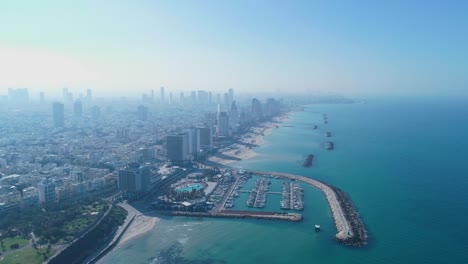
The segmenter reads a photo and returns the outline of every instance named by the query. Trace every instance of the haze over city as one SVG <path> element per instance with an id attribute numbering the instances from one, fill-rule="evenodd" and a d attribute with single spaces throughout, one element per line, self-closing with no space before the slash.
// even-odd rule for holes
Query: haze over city
<path id="1" fill-rule="evenodd" d="M 0 0 L 0 264 L 241 264 L 245 263 L 414 264 L 466 263 L 468 238 L 463 231 L 468 221 L 468 166 L 464 150 L 468 149 L 468 1 L 313 1 L 116 0 L 112 1 L 81 0 Z"/>
<path id="2" fill-rule="evenodd" d="M 465 49 L 468 44 L 467 2 L 459 1 L 348 1 L 294 1 L 290 2 L 254 1 L 70 1 L 25 1 L 7 0 L 0 3 L 0 89 L 26 87 L 35 92 L 43 91 L 58 96 L 63 87 L 77 90 L 94 89 L 96 95 L 121 95 L 134 96 L 134 93 L 161 86 L 176 90 L 192 89 L 223 90 L 233 86 L 239 91 L 281 91 L 291 93 L 309 91 L 350 95 L 381 95 L 430 94 L 466 95 L 468 59 Z"/>

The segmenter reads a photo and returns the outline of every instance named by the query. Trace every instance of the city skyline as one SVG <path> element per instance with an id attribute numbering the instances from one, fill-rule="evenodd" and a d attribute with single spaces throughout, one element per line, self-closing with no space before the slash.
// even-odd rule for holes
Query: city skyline
<path id="1" fill-rule="evenodd" d="M 370 94 L 375 95 L 441 94 L 466 95 L 468 80 L 464 72 L 467 67 L 465 47 L 468 43 L 466 11 L 468 4 L 457 2 L 405 2 L 379 3 L 368 1 L 341 3 L 330 1 L 279 3 L 272 4 L 267 1 L 249 2 L 245 1 L 227 2 L 210 1 L 175 3 L 167 1 L 108 2 L 26 1 L 5 1 L 0 4 L 0 23 L 10 26 L 0 28 L 0 92 L 12 88 L 28 87 L 34 93 L 58 94 L 65 87 L 75 90 L 93 89 L 97 97 L 109 94 L 127 96 L 163 86 L 170 90 L 224 90 L 232 86 L 240 92 L 255 91 L 261 92 L 274 91 L 297 93 L 306 91 L 352 95 Z"/>

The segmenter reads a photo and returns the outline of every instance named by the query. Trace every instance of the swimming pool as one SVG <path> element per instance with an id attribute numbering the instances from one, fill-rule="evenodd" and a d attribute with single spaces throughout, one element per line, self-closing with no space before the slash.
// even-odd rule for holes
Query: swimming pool
<path id="1" fill-rule="evenodd" d="M 199 190 L 204 188 L 203 185 L 196 183 L 194 184 L 190 184 L 186 187 L 178 188 L 175 190 L 178 192 L 191 192 L 193 190 Z"/>

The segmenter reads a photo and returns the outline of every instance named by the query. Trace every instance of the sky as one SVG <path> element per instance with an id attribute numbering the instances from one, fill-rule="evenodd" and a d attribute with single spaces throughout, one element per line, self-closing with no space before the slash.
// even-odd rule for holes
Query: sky
<path id="1" fill-rule="evenodd" d="M 29 0 L 0 0 L 0 96 L 10 87 L 26 87 L 33 91 L 58 92 L 64 87 L 74 90 L 92 89 L 98 95 L 114 94 L 130 95 L 162 86 L 170 90 L 226 90 L 231 87 L 238 91 L 279 91 L 291 93 L 314 91 L 347 95 L 393 95 L 444 94 L 468 96 L 468 1 L 399 1 L 367 0 L 355 1 L 327 1 L 239 0 L 232 1 L 134 0 Z"/>

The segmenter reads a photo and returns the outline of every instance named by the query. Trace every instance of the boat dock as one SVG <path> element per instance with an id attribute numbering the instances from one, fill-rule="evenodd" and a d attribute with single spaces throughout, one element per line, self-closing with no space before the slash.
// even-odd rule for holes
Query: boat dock
<path id="1" fill-rule="evenodd" d="M 252 171 L 251 174 L 261 175 L 267 177 L 278 177 L 284 179 L 300 181 L 309 184 L 323 192 L 331 209 L 337 231 L 335 238 L 338 242 L 351 246 L 362 246 L 367 241 L 367 233 L 362 222 L 358 216 L 355 210 L 346 194 L 336 187 L 330 186 L 322 182 L 304 176 L 282 173 L 262 172 Z"/>

